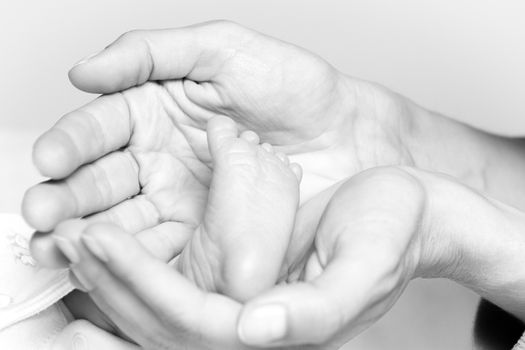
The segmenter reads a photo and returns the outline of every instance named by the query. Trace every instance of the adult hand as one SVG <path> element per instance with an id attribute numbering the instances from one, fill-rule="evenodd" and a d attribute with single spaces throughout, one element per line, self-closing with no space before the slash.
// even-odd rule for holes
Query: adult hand
<path id="1" fill-rule="evenodd" d="M 297 218 L 294 234 L 300 236 L 315 237 L 311 246 L 301 248 L 306 254 L 303 261 L 290 269 L 293 283 L 279 286 L 247 302 L 243 307 L 238 327 L 240 337 L 246 344 L 268 347 L 315 344 L 322 348 L 341 345 L 377 321 L 391 308 L 411 280 L 415 278 L 447 278 L 462 284 L 521 320 L 525 320 L 525 298 L 521 292 L 525 287 L 525 270 L 515 267 L 525 264 L 523 253 L 525 246 L 525 217 L 522 212 L 473 190 L 448 176 L 405 167 L 381 167 L 365 171 L 322 193 L 304 205 Z M 292 256 L 298 257 L 297 245 L 292 247 Z M 279 333 L 272 328 L 277 324 L 282 327 Z"/>
<path id="2" fill-rule="evenodd" d="M 411 279 L 418 277 L 443 277 L 453 279 L 470 287 L 497 304 L 519 313 L 525 302 L 515 281 L 525 284 L 522 274 L 508 268 L 524 261 L 521 253 L 525 242 L 523 232 L 525 221 L 522 214 L 507 206 L 486 198 L 446 177 L 407 168 L 380 168 L 364 172 L 322 193 L 307 203 L 297 219 L 296 234 L 315 236 L 315 240 L 305 257 L 305 263 L 297 265 L 292 274 L 298 276 L 292 283 L 278 286 L 242 306 L 227 297 L 201 291 L 171 268 L 148 254 L 139 243 L 117 227 L 110 225 L 81 226 L 69 231 L 82 231 L 81 243 L 64 236 L 70 247 L 64 250 L 73 263 L 72 270 L 97 303 L 124 333 L 145 348 L 243 348 L 250 346 L 281 348 L 320 349 L 337 348 L 381 317 L 395 302 Z M 515 287 L 515 293 L 509 290 L 509 282 Z M 504 228 L 499 232 L 494 232 L 495 227 Z"/>
<path id="3" fill-rule="evenodd" d="M 287 347 L 294 344 L 301 348 L 324 349 L 336 347 L 367 325 L 370 320 L 370 311 L 375 318 L 392 304 L 413 274 L 413 269 L 419 261 L 406 251 L 420 244 L 414 237 L 423 202 L 417 182 L 404 172 L 396 169 L 370 172 L 360 175 L 344 184 L 334 186 L 308 202 L 299 216 L 295 234 L 316 237 L 315 243 L 306 249 L 305 260 L 309 263 L 296 265 L 290 272 L 297 276 L 291 285 L 278 287 L 249 303 L 242 311 L 242 305 L 224 296 L 203 292 L 168 266 L 146 252 L 139 243 L 116 226 L 101 224 L 88 226 L 85 222 L 74 221 L 60 225 L 56 230 L 62 238 L 61 248 L 71 262 L 72 271 L 97 304 L 117 326 L 120 331 L 129 336 L 142 347 L 154 349 L 167 348 L 247 348 L 239 339 L 256 346 Z M 342 323 L 341 315 L 352 315 L 355 311 L 357 316 Z M 392 266 L 406 260 L 407 264 L 392 270 Z M 73 238 L 72 233 L 82 232 L 81 238 Z M 369 226 L 379 220 L 382 226 Z M 347 225 L 351 230 L 341 230 Z M 334 337 L 341 330 L 344 334 Z"/>
<path id="4" fill-rule="evenodd" d="M 41 173 L 53 179 L 28 190 L 22 209 L 27 221 L 40 231 L 51 231 L 60 221 L 75 217 L 87 217 L 90 222 L 112 222 L 133 233 L 157 256 L 167 261 L 176 254 L 201 220 L 210 178 L 209 157 L 204 129 L 207 121 L 215 115 L 227 115 L 239 123 L 242 129 L 251 129 L 258 133 L 263 141 L 271 143 L 304 167 L 302 194 L 303 201 L 342 179 L 364 168 L 382 164 L 412 163 L 406 144 L 411 144 L 411 135 L 404 135 L 412 126 L 409 102 L 378 86 L 346 77 L 318 57 L 306 51 L 228 22 L 213 22 L 174 30 L 138 31 L 127 33 L 97 55 L 74 67 L 70 73 L 71 80 L 78 87 L 90 92 L 109 93 L 129 88 L 123 92 L 103 96 L 64 117 L 38 140 L 34 147 L 34 161 Z M 33 253 L 44 266 L 62 266 L 66 263 L 47 234 L 39 234 L 32 242 Z"/>

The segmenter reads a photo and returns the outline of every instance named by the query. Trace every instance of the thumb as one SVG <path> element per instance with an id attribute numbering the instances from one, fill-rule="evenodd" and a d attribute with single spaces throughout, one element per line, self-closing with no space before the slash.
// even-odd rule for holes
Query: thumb
<path id="1" fill-rule="evenodd" d="M 248 345 L 268 347 L 310 344 L 318 345 L 324 348 L 341 345 L 371 325 L 390 309 L 413 276 L 417 260 L 414 256 L 414 233 L 418 230 L 422 204 L 421 189 L 413 179 L 401 171 L 395 169 L 366 172 L 351 179 L 341 186 L 331 199 L 324 212 L 316 233 L 315 250 L 309 258 L 306 268 L 306 281 L 277 287 L 245 304 L 238 322 L 238 334 L 241 340 Z"/>
<path id="2" fill-rule="evenodd" d="M 55 340 L 51 347 L 51 350 L 92 350 L 99 349 L 122 350 L 138 350 L 141 348 L 136 345 L 128 342 L 97 327 L 85 320 L 77 320 L 65 327 Z"/>
<path id="3" fill-rule="evenodd" d="M 69 78 L 76 87 L 87 92 L 108 94 L 142 84 L 148 81 L 188 78 L 195 81 L 211 80 L 223 62 L 225 58 L 217 54 L 219 49 L 236 44 L 240 40 L 232 40 L 232 38 L 239 38 L 248 31 L 235 23 L 223 21 L 216 21 L 175 29 L 151 30 L 144 30 L 127 32 L 102 51 L 87 57 L 76 64 L 69 72 Z"/>
<path id="4" fill-rule="evenodd" d="M 392 292 L 392 285 L 397 278 L 391 275 L 392 268 L 391 263 L 375 262 L 375 266 L 369 266 L 373 261 L 362 259 L 351 263 L 348 258 L 342 257 L 329 264 L 320 276 L 311 281 L 279 286 L 244 305 L 238 324 L 238 337 L 247 345 L 267 347 L 315 344 L 324 349 L 333 347 L 337 348 L 365 329 L 392 306 L 399 294 Z"/>

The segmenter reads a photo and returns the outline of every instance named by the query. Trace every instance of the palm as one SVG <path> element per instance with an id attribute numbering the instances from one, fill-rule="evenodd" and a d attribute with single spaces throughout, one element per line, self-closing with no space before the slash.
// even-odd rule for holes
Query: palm
<path id="1" fill-rule="evenodd" d="M 332 143 L 332 139 L 319 141 L 323 134 L 334 136 L 332 131 L 340 128 L 345 116 L 337 112 L 342 108 L 333 102 L 339 99 L 334 93 L 341 91 L 341 82 L 336 71 L 317 57 L 305 53 L 297 48 L 264 38 L 263 40 L 250 40 L 239 46 L 233 55 L 222 54 L 221 71 L 212 81 L 197 83 L 190 80 L 174 80 L 161 83 L 149 83 L 123 92 L 133 119 L 134 130 L 127 148 L 132 153 L 140 168 L 140 180 L 142 192 L 161 214 L 161 219 L 196 224 L 201 219 L 211 172 L 205 132 L 207 120 L 216 114 L 225 114 L 237 121 L 244 128 L 256 131 L 264 142 L 269 142 L 279 147 L 286 153 L 297 155 L 297 161 L 311 160 L 314 167 L 305 165 L 305 182 L 312 183 L 311 179 L 320 176 L 333 177 L 330 168 L 319 169 L 316 164 L 327 162 L 323 153 L 317 153 Z M 272 52 L 266 45 L 283 46 L 281 58 L 270 54 L 260 56 L 258 52 Z M 309 74 L 297 74 L 298 70 Z"/>
<path id="2" fill-rule="evenodd" d="M 126 149 L 131 153 L 139 168 L 138 174 L 141 187 L 141 196 L 154 206 L 159 216 L 158 221 L 163 222 L 170 221 L 188 224 L 193 227 L 199 223 L 204 209 L 211 173 L 206 141 L 205 124 L 200 124 L 197 118 L 191 118 L 179 108 L 176 101 L 169 94 L 170 88 L 178 88 L 181 84 L 181 80 L 164 85 L 149 83 L 138 88 L 122 92 L 128 104 L 134 129 Z"/>
<path id="3" fill-rule="evenodd" d="M 214 69 L 219 69 L 212 79 L 202 82 L 188 80 L 171 80 L 159 84 L 151 83 L 124 92 L 133 111 L 141 111 L 132 117 L 143 122 L 136 125 L 130 148 L 150 155 L 140 164 L 143 174 L 149 174 L 152 163 L 162 166 L 166 173 L 177 173 L 180 177 L 176 182 L 157 172 L 146 180 L 172 183 L 171 200 L 166 196 L 155 202 L 162 213 L 169 207 L 172 213 L 167 216 L 174 220 L 173 212 L 179 212 L 180 199 L 178 191 L 195 194 L 201 199 L 197 201 L 190 200 L 184 206 L 193 209 L 203 204 L 202 197 L 210 179 L 209 159 L 204 132 L 207 120 L 218 114 L 226 115 L 237 121 L 241 128 L 255 130 L 261 137 L 262 141 L 271 143 L 304 167 L 303 200 L 309 198 L 330 185 L 367 167 L 376 165 L 403 162 L 403 153 L 395 132 L 379 134 L 373 129 L 380 123 L 394 125 L 401 119 L 398 111 L 392 108 L 394 97 L 369 84 L 347 79 L 321 59 L 296 47 L 251 32 L 235 48 L 216 53 Z M 374 94 L 373 103 L 387 105 L 386 110 L 380 110 L 370 102 L 357 111 L 355 99 L 359 97 L 353 90 L 370 90 Z M 158 161 L 159 138 L 162 142 L 163 162 Z M 360 149 L 355 146 L 365 138 L 368 144 Z M 362 129 L 355 120 L 368 119 Z M 377 154 L 377 148 L 384 149 L 385 154 Z M 158 197 L 155 193 L 145 193 L 154 199 Z M 203 213 L 194 209 L 193 214 Z M 368 136 L 372 132 L 377 139 Z"/>

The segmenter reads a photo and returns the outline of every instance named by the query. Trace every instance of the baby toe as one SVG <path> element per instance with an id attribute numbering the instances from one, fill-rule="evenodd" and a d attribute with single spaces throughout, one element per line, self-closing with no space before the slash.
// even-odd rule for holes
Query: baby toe
<path id="1" fill-rule="evenodd" d="M 238 129 L 236 123 L 231 119 L 227 117 L 222 116 L 218 116 L 211 119 L 210 120 L 207 125 L 207 133 L 209 148 L 212 155 L 225 143 L 233 139 L 237 138 L 238 134 Z"/>
<path id="2" fill-rule="evenodd" d="M 284 164 L 289 165 L 289 160 L 287 155 L 282 152 L 278 152 L 275 154 L 277 158 L 281 160 Z"/>
<path id="3" fill-rule="evenodd" d="M 260 140 L 259 135 L 254 132 L 250 130 L 248 130 L 241 133 L 240 138 L 243 139 L 252 144 L 259 144 Z"/>
<path id="4" fill-rule="evenodd" d="M 274 152 L 273 146 L 272 145 L 267 143 L 263 143 L 262 145 L 261 143 L 261 148 L 262 148 L 266 151 L 273 154 Z"/>
<path id="5" fill-rule="evenodd" d="M 295 163 L 291 163 L 290 166 L 290 168 L 292 171 L 296 176 L 299 182 L 300 181 L 301 181 L 303 173 L 302 168 L 299 164 Z"/>

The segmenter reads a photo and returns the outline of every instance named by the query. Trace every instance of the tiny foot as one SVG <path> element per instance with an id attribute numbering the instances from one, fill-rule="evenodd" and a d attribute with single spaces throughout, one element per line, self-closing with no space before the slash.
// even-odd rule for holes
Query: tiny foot
<path id="1" fill-rule="evenodd" d="M 287 155 L 274 151 L 273 145 L 261 144 L 258 135 L 251 131 L 245 131 L 239 136 L 237 126 L 231 119 L 224 117 L 216 117 L 208 122 L 208 142 L 213 161 L 213 175 L 204 220 L 179 258 L 179 269 L 203 288 L 225 294 L 238 300 L 244 301 L 275 285 L 286 253 L 294 224 L 299 198 L 299 186 L 302 172 L 299 164 L 290 164 Z"/>

